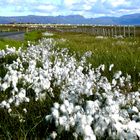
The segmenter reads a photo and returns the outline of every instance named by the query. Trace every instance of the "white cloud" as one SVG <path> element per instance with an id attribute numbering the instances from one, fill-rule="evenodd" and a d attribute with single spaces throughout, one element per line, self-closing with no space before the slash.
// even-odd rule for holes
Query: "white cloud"
<path id="1" fill-rule="evenodd" d="M 76 3 L 77 3 L 77 0 L 64 0 L 64 4 L 67 6 L 71 6 Z"/>
<path id="2" fill-rule="evenodd" d="M 124 0 L 116 0 L 118 1 L 114 0 L 113 1 L 111 0 L 110 1 L 111 5 L 114 7 L 116 7 L 124 4 L 125 3 L 127 2 Z"/>
<path id="3" fill-rule="evenodd" d="M 85 0 L 85 2 L 92 3 L 94 3 L 98 1 L 99 0 Z"/>
<path id="4" fill-rule="evenodd" d="M 84 10 L 91 10 L 92 8 L 92 6 L 90 5 L 83 5 Z"/>
<path id="5" fill-rule="evenodd" d="M 106 1 L 111 4 L 113 7 L 117 7 L 123 5 L 124 6 L 128 6 L 130 3 L 130 1 L 122 0 L 106 0 Z M 105 0 L 104 0 L 104 3 L 105 1 Z"/>
<path id="6" fill-rule="evenodd" d="M 57 8 L 53 5 L 47 4 L 49 5 L 40 5 L 35 9 L 46 11 L 51 11 L 56 9 Z"/>
<path id="7" fill-rule="evenodd" d="M 95 17 L 103 15 L 106 16 L 120 16 L 126 14 L 132 13 L 139 12 L 140 6 L 140 0 L 23 0 L 0 0 L 0 15 L 6 15 L 8 16 L 10 12 L 10 15 L 27 15 L 31 14 L 48 15 L 63 15 L 78 14 L 82 15 L 86 17 Z"/>

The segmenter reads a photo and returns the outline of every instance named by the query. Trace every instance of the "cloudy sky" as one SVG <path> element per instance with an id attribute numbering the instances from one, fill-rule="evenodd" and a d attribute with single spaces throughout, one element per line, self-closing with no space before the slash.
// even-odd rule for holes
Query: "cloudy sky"
<path id="1" fill-rule="evenodd" d="M 74 15 L 78 14 L 88 18 L 91 17 L 110 16 L 118 16 L 130 14 L 135 13 L 140 13 L 140 0 L 0 0 L 0 16 L 15 16 L 34 15 L 52 16 L 63 15 Z"/>

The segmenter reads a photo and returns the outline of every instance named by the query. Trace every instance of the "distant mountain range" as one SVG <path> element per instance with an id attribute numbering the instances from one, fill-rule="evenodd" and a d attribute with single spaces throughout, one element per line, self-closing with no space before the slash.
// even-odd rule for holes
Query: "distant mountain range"
<path id="1" fill-rule="evenodd" d="M 32 23 L 51 24 L 92 24 L 109 25 L 140 25 L 140 13 L 136 13 L 138 14 L 124 15 L 126 16 L 116 17 L 108 17 L 90 18 L 86 18 L 80 15 L 76 15 L 60 16 L 36 16 L 32 15 L 26 16 L 4 17 L 0 16 L 0 24 L 15 23 Z"/>

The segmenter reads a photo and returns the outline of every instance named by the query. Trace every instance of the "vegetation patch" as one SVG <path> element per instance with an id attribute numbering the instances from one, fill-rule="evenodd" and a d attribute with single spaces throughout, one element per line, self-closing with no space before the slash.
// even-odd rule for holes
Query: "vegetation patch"
<path id="1" fill-rule="evenodd" d="M 55 139 L 60 140 L 68 138 L 69 140 L 78 139 L 76 140 L 117 139 L 140 139 L 140 90 L 138 77 L 134 76 L 133 73 L 139 75 L 139 58 L 137 53 L 139 52 L 139 38 L 120 39 L 99 37 L 96 37 L 84 34 L 70 33 L 57 33 L 50 36 L 32 44 L 32 41 L 28 40 L 28 46 L 26 49 L 22 48 L 7 47 L 4 49 L 0 50 L 0 117 L 0 139 Z M 132 68 L 136 65 L 135 69 Z"/>
<path id="2" fill-rule="evenodd" d="M 120 39 L 108 37 L 97 38 L 97 37 L 91 35 L 80 33 L 67 33 L 55 32 L 54 35 L 54 39 L 62 39 L 66 41 L 59 42 L 58 40 L 57 46 L 61 48 L 69 48 L 70 52 L 76 54 L 78 60 L 80 60 L 81 56 L 82 55 L 86 52 L 89 51 L 93 54 L 88 58 L 88 62 L 92 64 L 93 67 L 97 67 L 101 64 L 105 64 L 106 68 L 106 70 L 104 74 L 110 79 L 112 77 L 112 73 L 108 70 L 110 64 L 114 64 L 113 71 L 114 72 L 121 70 L 125 75 L 130 74 L 134 83 L 139 81 L 140 77 L 139 78 L 140 66 L 140 55 L 139 57 L 140 52 L 140 48 L 139 43 L 140 45 L 140 39 L 139 37 L 135 38 L 124 38 Z"/>

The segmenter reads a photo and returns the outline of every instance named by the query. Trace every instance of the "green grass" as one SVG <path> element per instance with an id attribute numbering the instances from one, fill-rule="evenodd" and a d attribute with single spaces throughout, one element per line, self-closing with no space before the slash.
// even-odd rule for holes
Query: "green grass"
<path id="1" fill-rule="evenodd" d="M 76 33 L 63 33 L 55 32 L 53 38 L 57 40 L 58 39 L 64 38 L 68 41 L 64 42 L 60 42 L 56 45 L 61 48 L 65 48 L 65 47 L 69 48 L 71 52 L 76 52 L 77 56 L 77 59 L 80 59 L 81 55 L 83 55 L 86 51 L 90 51 L 93 53 L 92 54 L 91 58 L 88 58 L 88 62 L 89 62 L 94 65 L 93 66 L 93 67 L 97 67 L 101 64 L 105 64 L 106 68 L 105 75 L 107 75 L 109 79 L 113 79 L 112 78 L 113 73 L 119 70 L 120 70 L 125 74 L 130 74 L 134 83 L 139 81 L 140 77 L 138 76 L 140 71 L 140 43 L 140 38 L 130 38 L 118 39 L 110 38 L 102 39 L 98 39 L 91 35 Z M 14 47 L 18 48 L 22 46 L 25 48 L 27 47 L 27 41 L 37 42 L 38 40 L 42 38 L 42 32 L 40 31 L 31 31 L 33 32 L 25 33 L 25 37 L 24 41 L 20 41 L 7 39 L 0 39 L 0 49 L 5 49 L 9 43 L 9 47 Z M 108 70 L 110 64 L 114 64 L 115 65 L 111 74 Z"/>
<path id="2" fill-rule="evenodd" d="M 25 34 L 25 41 L 35 41 L 35 42 L 42 38 L 42 32 L 40 31 L 34 31 L 26 33 Z"/>
<path id="3" fill-rule="evenodd" d="M 7 44 L 9 47 L 15 47 L 17 49 L 23 45 L 25 43 L 22 41 L 15 40 L 9 39 L 0 39 L 0 50 L 3 49 L 7 48 L 6 47 Z"/>
<path id="4" fill-rule="evenodd" d="M 132 80 L 134 83 L 139 81 L 140 77 L 138 75 L 140 71 L 140 38 L 130 38 L 118 39 L 112 38 L 98 39 L 95 37 L 91 35 L 86 34 L 74 33 L 57 33 L 59 32 L 55 33 L 54 34 L 53 38 L 57 40 L 58 39 L 63 38 L 67 40 L 66 42 L 61 42 L 57 44 L 59 46 L 57 47 L 65 48 L 65 47 L 69 48 L 71 52 L 76 52 L 78 60 L 79 58 L 80 60 L 80 56 L 84 54 L 85 52 L 90 51 L 92 52 L 92 54 L 91 58 L 88 58 L 88 62 L 90 62 L 95 68 L 99 66 L 101 64 L 105 64 L 106 68 L 104 75 L 105 74 L 111 81 L 114 72 L 121 70 L 125 75 L 128 74 L 130 74 L 132 76 Z M 114 64 L 114 67 L 111 73 L 108 71 L 110 64 Z"/>
<path id="5" fill-rule="evenodd" d="M 42 38 L 42 32 L 40 31 L 33 31 L 31 32 L 25 33 L 24 37 L 24 41 L 15 40 L 11 39 L 7 39 L 1 38 L 0 41 L 0 50 L 5 49 L 8 44 L 9 46 L 10 47 L 15 47 L 17 50 L 19 47 L 23 47 L 25 50 L 27 46 L 27 41 L 30 41 L 35 43 L 40 39 Z"/>
<path id="6" fill-rule="evenodd" d="M 105 64 L 106 68 L 104 74 L 111 80 L 114 72 L 119 70 L 123 71 L 126 75 L 127 73 L 131 75 L 134 84 L 134 88 L 138 89 L 137 88 L 139 79 L 138 74 L 140 71 L 140 38 L 135 38 L 115 39 L 111 38 L 103 39 L 97 39 L 93 36 L 85 34 L 71 33 L 54 33 L 53 38 L 57 40 L 63 38 L 67 41 L 57 43 L 57 47 L 64 48 L 69 48 L 71 53 L 76 53 L 77 59 L 81 59 L 81 55 L 88 51 L 92 51 L 92 55 L 91 58 L 88 58 L 88 62 L 92 64 L 95 68 L 101 64 Z M 16 116 L 10 116 L 8 112 L 4 109 L 0 109 L 0 114 L 1 118 L 0 123 L 0 139 L 42 139 L 49 135 L 52 130 L 54 130 L 54 124 L 48 124 L 45 120 L 45 116 L 51 112 L 51 108 L 54 102 L 59 102 L 59 95 L 60 93 L 59 88 L 55 87 L 54 86 L 53 91 L 55 93 L 55 97 L 53 98 L 48 95 L 43 102 L 38 101 L 37 103 L 33 98 L 28 105 L 28 103 L 21 104 L 19 107 L 14 107 L 13 110 Z M 8 43 L 10 47 L 14 46 L 17 48 L 21 46 L 21 44 L 25 44 L 29 41 L 37 42 L 42 36 L 39 31 L 30 32 L 25 35 L 25 41 L 23 42 L 12 40 L 6 40 L 2 39 L 0 42 L 0 49 L 4 49 Z M 11 62 L 17 58 L 11 55 L 4 58 L 0 60 L 0 77 L 3 78 L 7 71 L 4 69 L 4 65 L 8 63 L 13 63 Z M 70 139 L 74 139 L 71 132 L 62 132 L 58 137 L 59 140 L 64 139 L 67 137 Z M 34 97 L 35 92 L 32 89 L 28 89 L 26 93 L 32 97 Z M 115 65 L 111 74 L 108 69 L 110 64 L 114 64 Z M 19 120 L 19 115 L 22 115 L 26 121 L 21 123 Z M 23 111 L 22 108 L 27 108 L 28 112 L 26 115 Z M 6 96 L 11 92 L 6 90 L 5 94 Z M 2 93 L 0 100 L 3 100 L 2 95 Z M 82 138 L 80 137 L 77 139 L 82 140 Z"/>

